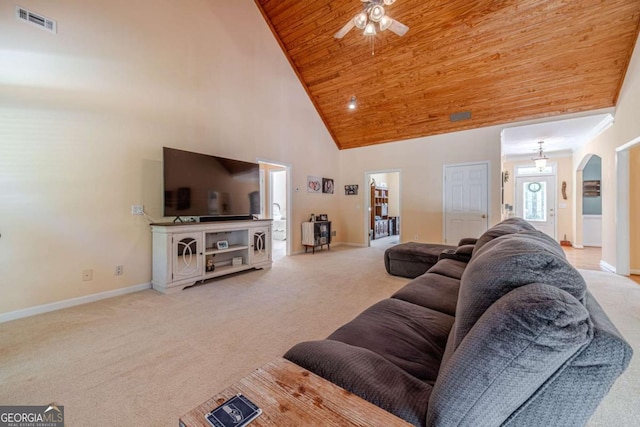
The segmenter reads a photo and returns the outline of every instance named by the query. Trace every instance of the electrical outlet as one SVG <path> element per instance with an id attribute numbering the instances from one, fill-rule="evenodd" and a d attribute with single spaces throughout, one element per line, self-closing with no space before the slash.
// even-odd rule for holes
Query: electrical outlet
<path id="1" fill-rule="evenodd" d="M 116 276 L 120 276 L 123 275 L 123 265 L 117 265 L 115 269 L 115 274 Z"/>
<path id="2" fill-rule="evenodd" d="M 144 213 L 144 206 L 142 205 L 131 205 L 131 214 L 134 215 L 143 215 Z"/>
<path id="3" fill-rule="evenodd" d="M 82 270 L 82 280 L 85 281 L 91 281 L 93 277 L 93 271 L 92 269 Z"/>
<path id="4" fill-rule="evenodd" d="M 414 235 L 414 240 L 418 241 L 419 239 L 419 235 L 417 234 Z"/>

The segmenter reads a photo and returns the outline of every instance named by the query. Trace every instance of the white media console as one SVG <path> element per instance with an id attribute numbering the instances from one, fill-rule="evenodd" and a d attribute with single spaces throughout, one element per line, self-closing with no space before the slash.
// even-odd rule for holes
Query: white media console
<path id="1" fill-rule="evenodd" d="M 271 230 L 273 220 L 246 220 L 242 221 L 221 221 L 194 223 L 164 223 L 151 225 L 153 236 L 152 284 L 154 289 L 163 293 L 171 293 L 179 291 L 198 282 L 228 274 L 250 269 L 269 269 L 272 265 Z"/>

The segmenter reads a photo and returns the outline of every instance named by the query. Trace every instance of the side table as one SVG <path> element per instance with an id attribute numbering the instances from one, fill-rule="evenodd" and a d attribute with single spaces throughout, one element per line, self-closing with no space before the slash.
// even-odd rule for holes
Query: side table
<path id="1" fill-rule="evenodd" d="M 238 393 L 242 393 L 262 409 L 263 413 L 248 425 L 252 427 L 267 426 L 369 426 L 373 425 L 386 426 L 411 426 L 403 420 L 295 364 L 284 359 L 279 358 L 261 367 L 181 417 L 179 421 L 181 427 L 211 427 L 204 415 Z"/>

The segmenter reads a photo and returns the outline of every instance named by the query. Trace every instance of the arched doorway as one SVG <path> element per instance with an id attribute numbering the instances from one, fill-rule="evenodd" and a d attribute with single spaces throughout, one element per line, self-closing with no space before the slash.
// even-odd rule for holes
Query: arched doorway
<path id="1" fill-rule="evenodd" d="M 589 160 L 586 163 L 582 171 L 582 201 L 583 237 L 583 246 L 602 247 L 602 196 L 601 191 L 602 169 L 602 159 L 597 155 L 591 155 Z"/>

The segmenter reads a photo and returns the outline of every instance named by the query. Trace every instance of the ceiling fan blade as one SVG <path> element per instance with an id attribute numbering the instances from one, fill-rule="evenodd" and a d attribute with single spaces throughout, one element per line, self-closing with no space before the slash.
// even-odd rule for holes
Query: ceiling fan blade
<path id="1" fill-rule="evenodd" d="M 404 24 L 400 23 L 399 21 L 393 20 L 392 21 L 392 22 L 388 29 L 399 36 L 404 36 L 407 32 L 410 28 Z"/>
<path id="2" fill-rule="evenodd" d="M 340 39 L 344 37 L 355 25 L 353 19 L 350 19 L 334 36 L 335 38 Z"/>

